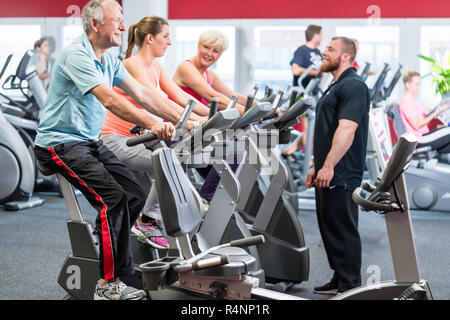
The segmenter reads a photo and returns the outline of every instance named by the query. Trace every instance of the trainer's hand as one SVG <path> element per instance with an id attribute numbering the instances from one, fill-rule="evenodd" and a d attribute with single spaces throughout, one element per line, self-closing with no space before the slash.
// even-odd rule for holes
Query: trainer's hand
<path id="1" fill-rule="evenodd" d="M 313 166 L 308 173 L 306 177 L 306 181 L 305 184 L 308 189 L 314 186 L 314 182 L 313 178 L 315 173 L 315 169 Z"/>
<path id="2" fill-rule="evenodd" d="M 318 188 L 328 188 L 332 179 L 334 175 L 334 168 L 330 168 L 323 166 L 318 172 L 315 181 L 315 187 Z"/>
<path id="3" fill-rule="evenodd" d="M 173 124 L 168 122 L 158 122 L 154 124 L 153 124 L 151 128 L 150 129 L 153 134 L 157 135 L 158 139 L 161 140 L 173 140 L 175 136 L 175 128 Z"/>

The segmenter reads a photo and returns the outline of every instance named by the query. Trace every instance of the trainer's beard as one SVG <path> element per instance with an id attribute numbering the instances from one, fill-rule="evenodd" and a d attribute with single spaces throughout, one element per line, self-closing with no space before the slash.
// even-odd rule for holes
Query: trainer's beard
<path id="1" fill-rule="evenodd" d="M 332 61 L 327 61 L 323 62 L 320 68 L 320 72 L 332 72 L 336 70 L 340 67 L 340 60 L 336 60 L 338 61 L 330 62 Z"/>

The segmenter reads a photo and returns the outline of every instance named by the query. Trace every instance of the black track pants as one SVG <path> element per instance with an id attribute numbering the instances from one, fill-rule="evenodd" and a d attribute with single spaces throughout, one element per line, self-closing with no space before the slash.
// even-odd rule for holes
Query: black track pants
<path id="1" fill-rule="evenodd" d="M 132 252 L 130 238 L 130 230 L 144 205 L 145 195 L 129 170 L 99 140 L 90 142 L 72 142 L 60 144 L 52 148 L 35 147 L 37 158 L 42 165 L 53 169 L 62 175 L 73 185 L 83 193 L 86 198 L 98 213 L 95 223 L 99 238 L 100 250 L 100 276 L 107 280 L 133 273 Z"/>

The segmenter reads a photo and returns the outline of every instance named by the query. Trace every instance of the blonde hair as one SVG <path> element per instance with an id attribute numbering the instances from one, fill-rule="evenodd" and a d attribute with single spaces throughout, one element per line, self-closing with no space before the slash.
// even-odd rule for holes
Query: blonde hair
<path id="1" fill-rule="evenodd" d="M 160 33 L 163 29 L 163 25 L 169 25 L 166 19 L 158 16 L 148 16 L 143 18 L 137 23 L 131 25 L 129 29 L 128 38 L 128 47 L 126 53 L 126 58 L 130 57 L 134 46 L 136 45 L 140 48 L 145 39 L 148 34 L 155 36 Z"/>
<path id="2" fill-rule="evenodd" d="M 228 49 L 229 43 L 227 38 L 220 32 L 216 30 L 207 30 L 200 35 L 198 43 L 202 45 L 205 45 L 213 47 L 218 47 L 222 48 L 222 51 L 226 51 Z"/>
<path id="3" fill-rule="evenodd" d="M 403 77 L 403 82 L 404 84 L 408 83 L 415 77 L 421 77 L 420 73 L 419 73 L 416 71 L 406 71 Z"/>

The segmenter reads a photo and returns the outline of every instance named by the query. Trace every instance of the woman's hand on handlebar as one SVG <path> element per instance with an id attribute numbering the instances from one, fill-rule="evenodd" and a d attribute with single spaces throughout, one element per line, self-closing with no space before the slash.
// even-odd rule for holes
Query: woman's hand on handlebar
<path id="1" fill-rule="evenodd" d="M 153 134 L 157 135 L 158 139 L 161 140 L 173 140 L 175 136 L 175 128 L 173 124 L 168 122 L 158 122 L 154 124 L 153 124 L 151 128 L 150 129 Z"/>
<path id="2" fill-rule="evenodd" d="M 445 103 L 447 104 L 443 104 L 439 106 L 438 107 L 436 110 L 437 111 L 437 115 L 438 115 L 449 108 L 450 107 L 450 103 Z"/>
<path id="3" fill-rule="evenodd" d="M 189 131 L 193 130 L 193 129 L 201 124 L 200 122 L 189 120 L 186 124 L 185 129 Z"/>
<path id="4" fill-rule="evenodd" d="M 208 121 L 208 116 L 202 116 L 201 118 L 200 116 L 198 122 L 201 124 L 203 124 Z"/>
<path id="5" fill-rule="evenodd" d="M 236 103 L 235 108 L 239 111 L 240 115 L 243 115 L 245 112 L 245 106 L 239 105 L 241 104 L 237 104 Z"/>

